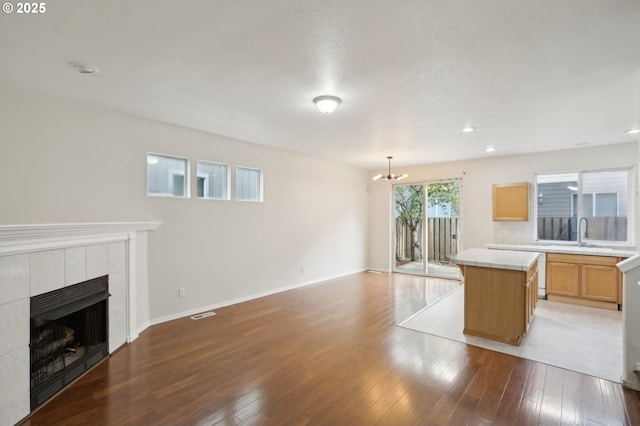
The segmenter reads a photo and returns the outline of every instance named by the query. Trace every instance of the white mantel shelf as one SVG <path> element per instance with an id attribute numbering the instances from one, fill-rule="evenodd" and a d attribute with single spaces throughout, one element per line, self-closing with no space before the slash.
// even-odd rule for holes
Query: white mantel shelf
<path id="1" fill-rule="evenodd" d="M 0 255 L 20 253 L 78 245 L 88 244 L 92 242 L 105 242 L 111 239 L 116 240 L 121 239 L 121 236 L 134 232 L 155 230 L 162 222 L 101 222 L 97 223 L 70 223 L 48 224 L 12 224 L 0 225 Z"/>

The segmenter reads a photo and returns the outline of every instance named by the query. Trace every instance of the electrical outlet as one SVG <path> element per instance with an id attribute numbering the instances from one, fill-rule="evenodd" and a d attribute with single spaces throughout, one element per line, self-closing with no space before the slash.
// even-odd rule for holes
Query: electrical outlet
<path id="1" fill-rule="evenodd" d="M 179 289 L 178 293 L 179 297 L 185 297 L 185 288 L 179 288 Z"/>
<path id="2" fill-rule="evenodd" d="M 300 273 L 303 274 L 304 274 L 304 266 L 301 266 L 300 269 Z"/>

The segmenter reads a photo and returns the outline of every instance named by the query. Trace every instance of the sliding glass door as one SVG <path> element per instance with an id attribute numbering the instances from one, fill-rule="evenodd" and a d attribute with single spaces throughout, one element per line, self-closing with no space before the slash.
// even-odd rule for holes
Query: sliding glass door
<path id="1" fill-rule="evenodd" d="M 397 185 L 393 187 L 395 204 L 394 209 L 394 271 L 406 273 L 453 278 L 460 278 L 459 269 L 448 262 L 448 256 L 457 253 L 459 244 L 459 181 L 440 181 L 403 185 Z"/>

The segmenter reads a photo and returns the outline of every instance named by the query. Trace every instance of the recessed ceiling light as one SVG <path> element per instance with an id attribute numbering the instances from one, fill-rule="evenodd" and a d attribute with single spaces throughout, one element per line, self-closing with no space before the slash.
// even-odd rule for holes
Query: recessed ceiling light
<path id="1" fill-rule="evenodd" d="M 485 148 L 485 152 L 490 153 L 490 152 L 494 152 L 495 150 L 496 149 L 492 146 L 488 146 Z"/>
<path id="2" fill-rule="evenodd" d="M 80 63 L 76 62 L 71 62 L 70 64 L 78 73 L 83 74 L 90 74 L 97 73 L 98 69 L 95 67 Z"/>
<path id="3" fill-rule="evenodd" d="M 465 126 L 467 127 L 462 128 L 462 132 L 469 133 L 473 132 L 475 131 L 475 127 L 469 126 Z"/>
<path id="4" fill-rule="evenodd" d="M 627 130 L 626 133 L 629 134 L 636 134 L 640 133 L 640 128 L 635 128 L 633 129 Z"/>

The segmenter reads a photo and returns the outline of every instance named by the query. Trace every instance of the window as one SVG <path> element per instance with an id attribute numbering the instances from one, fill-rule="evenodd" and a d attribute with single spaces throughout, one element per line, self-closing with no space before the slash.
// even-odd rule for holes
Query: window
<path id="1" fill-rule="evenodd" d="M 241 201 L 263 201 L 263 175 L 262 170 L 242 167 L 236 167 L 236 200 Z"/>
<path id="2" fill-rule="evenodd" d="M 197 167 L 196 194 L 197 198 L 213 199 L 218 200 L 229 200 L 228 171 L 228 166 L 225 164 L 201 161 L 197 161 Z"/>
<path id="3" fill-rule="evenodd" d="M 581 228 L 582 240 L 594 243 L 632 243 L 632 224 L 627 218 L 632 217 L 631 203 L 632 169 L 540 174 L 536 175 L 536 235 L 538 240 L 567 241 L 578 241 L 579 221 L 584 218 Z"/>
<path id="4" fill-rule="evenodd" d="M 183 158 L 174 157 L 156 154 L 147 154 L 147 195 L 154 196 L 180 197 L 184 198 L 188 197 L 188 160 Z"/>

